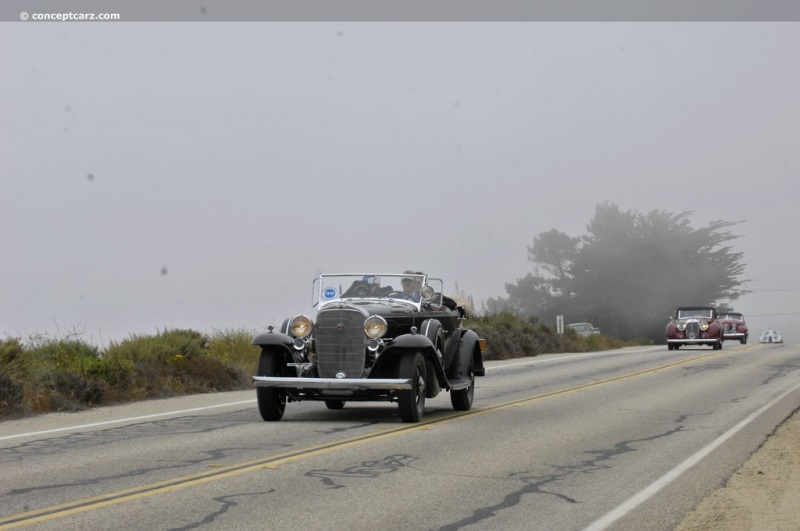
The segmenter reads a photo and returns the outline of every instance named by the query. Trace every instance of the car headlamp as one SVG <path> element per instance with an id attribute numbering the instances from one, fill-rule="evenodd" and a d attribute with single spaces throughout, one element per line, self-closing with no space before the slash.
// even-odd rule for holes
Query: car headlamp
<path id="1" fill-rule="evenodd" d="M 680 331 L 684 331 L 686 328 L 686 322 L 684 321 L 678 321 L 677 324 L 677 329 Z"/>
<path id="2" fill-rule="evenodd" d="M 701 321 L 699 325 L 700 330 L 704 331 L 708 329 L 709 325 L 710 324 L 706 321 Z"/>
<path id="3" fill-rule="evenodd" d="M 388 330 L 387 322 L 382 317 L 375 315 L 366 319 L 364 326 L 365 335 L 372 339 L 379 339 L 383 337 Z"/>
<path id="4" fill-rule="evenodd" d="M 426 301 L 431 301 L 434 297 L 435 293 L 434 288 L 428 285 L 426 285 L 421 288 L 420 293 L 422 299 Z"/>
<path id="5" fill-rule="evenodd" d="M 313 328 L 313 324 L 310 318 L 304 315 L 300 315 L 293 318 L 290 323 L 290 330 L 293 335 L 298 338 L 304 338 L 311 334 Z"/>

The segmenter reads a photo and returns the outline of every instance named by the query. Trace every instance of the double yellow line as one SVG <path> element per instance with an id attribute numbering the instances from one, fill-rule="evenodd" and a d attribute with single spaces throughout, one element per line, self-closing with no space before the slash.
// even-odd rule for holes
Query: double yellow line
<path id="1" fill-rule="evenodd" d="M 76 514 L 154 495 L 173 491 L 260 470 L 276 468 L 287 463 L 391 437 L 460 418 L 480 415 L 525 404 L 546 398 L 583 390 L 656 372 L 688 363 L 716 356 L 734 350 L 721 350 L 644 370 L 559 390 L 555 390 L 532 396 L 513 400 L 492 406 L 464 412 L 450 412 L 436 418 L 413 424 L 406 424 L 385 429 L 378 432 L 360 435 L 345 439 L 292 451 L 176 478 L 36 510 L 0 518 L 0 530 L 5 530 Z M 753 347 L 751 346 L 735 349 L 737 351 Z"/>

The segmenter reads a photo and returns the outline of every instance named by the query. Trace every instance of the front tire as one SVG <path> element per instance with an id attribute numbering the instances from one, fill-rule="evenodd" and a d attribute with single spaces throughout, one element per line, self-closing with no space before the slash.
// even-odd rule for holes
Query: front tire
<path id="1" fill-rule="evenodd" d="M 475 375 L 471 366 L 469 372 L 470 382 L 469 387 L 465 389 L 455 390 L 450 392 L 451 398 L 451 403 L 455 411 L 466 411 L 470 410 L 473 403 L 475 383 Z"/>
<path id="2" fill-rule="evenodd" d="M 284 414 L 286 403 L 286 393 L 278 388 L 256 387 L 258 409 L 261 416 L 264 421 L 277 421 L 281 420 Z M 278 364 L 279 354 L 272 350 L 262 349 L 258 365 L 258 376 L 276 376 Z"/>
<path id="3" fill-rule="evenodd" d="M 403 422 L 410 423 L 415 423 L 420 421 L 424 413 L 426 387 L 425 376 L 425 360 L 420 352 L 406 353 L 400 360 L 399 377 L 410 379 L 413 387 L 409 390 L 400 391 L 398 397 L 400 416 Z"/>
<path id="4" fill-rule="evenodd" d="M 325 404 L 328 409 L 333 410 L 339 410 L 343 409 L 345 405 L 345 401 L 343 400 L 325 400 Z"/>

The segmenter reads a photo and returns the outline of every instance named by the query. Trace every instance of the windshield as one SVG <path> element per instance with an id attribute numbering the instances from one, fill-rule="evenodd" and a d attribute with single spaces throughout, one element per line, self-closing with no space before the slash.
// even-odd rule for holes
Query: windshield
<path id="1" fill-rule="evenodd" d="M 695 317 L 707 319 L 713 319 L 713 309 L 709 308 L 691 308 L 687 309 L 683 309 L 679 310 L 677 315 L 679 319 L 684 319 L 692 317 Z"/>
<path id="2" fill-rule="evenodd" d="M 399 273 L 383 274 L 372 273 L 360 274 L 324 274 L 314 281 L 314 297 L 312 304 L 320 307 L 332 302 L 371 299 L 397 300 L 415 304 L 419 307 L 423 302 L 421 291 L 423 286 L 427 285 L 433 288 L 434 296 L 430 303 L 439 307 L 442 303 L 442 292 L 443 284 L 441 280 L 429 278 L 423 274 L 403 274 Z"/>
<path id="3" fill-rule="evenodd" d="M 719 318 L 719 319 L 724 320 L 736 320 L 740 321 L 744 320 L 742 314 L 738 313 L 728 313 L 726 314 L 722 314 Z"/>

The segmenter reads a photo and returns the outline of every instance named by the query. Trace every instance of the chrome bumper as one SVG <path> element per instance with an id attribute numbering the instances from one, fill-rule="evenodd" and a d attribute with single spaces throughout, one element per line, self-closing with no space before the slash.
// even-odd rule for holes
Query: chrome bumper
<path id="1" fill-rule="evenodd" d="M 666 343 L 696 344 L 702 344 L 719 342 L 719 339 L 713 338 L 709 338 L 707 339 L 668 339 Z"/>
<path id="2" fill-rule="evenodd" d="M 253 386 L 258 387 L 290 388 L 295 389 L 323 389 L 346 390 L 408 390 L 412 389 L 411 379 L 390 379 L 346 378 L 339 379 L 333 378 L 315 378 L 281 377 L 253 376 Z"/>

